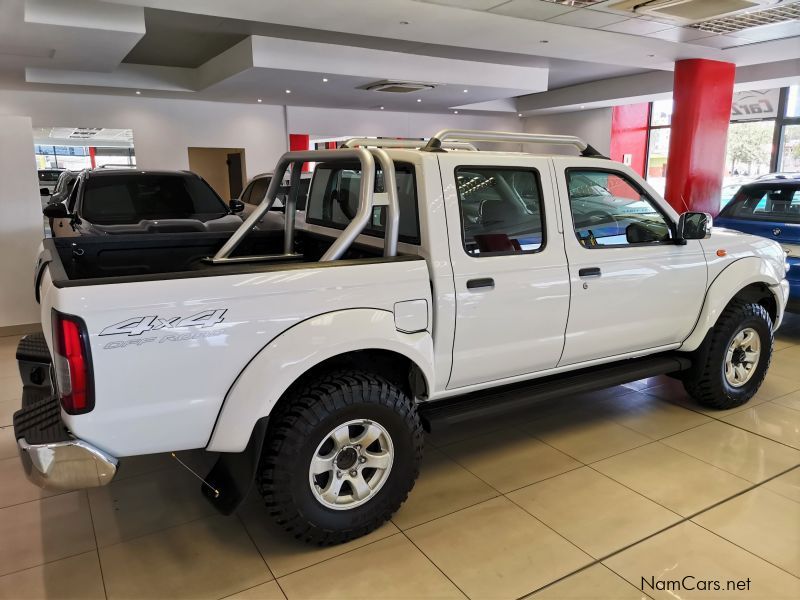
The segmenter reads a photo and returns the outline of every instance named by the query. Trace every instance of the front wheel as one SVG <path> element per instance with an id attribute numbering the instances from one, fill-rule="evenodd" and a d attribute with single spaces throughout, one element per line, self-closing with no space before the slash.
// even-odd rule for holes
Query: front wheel
<path id="1" fill-rule="evenodd" d="M 725 309 L 701 346 L 696 352 L 693 368 L 682 377 L 686 391 L 703 406 L 719 409 L 731 409 L 742 405 L 753 397 L 763 382 L 770 362 L 773 348 L 772 320 L 764 307 L 754 303 L 733 302 Z"/>
<path id="2" fill-rule="evenodd" d="M 258 477 L 259 489 L 275 520 L 297 538 L 322 545 L 336 544 L 367 534 L 389 519 L 407 497 L 417 478 L 423 445 L 422 427 L 413 403 L 404 390 L 380 376 L 358 371 L 343 371 L 324 376 L 308 383 L 289 398 L 270 425 Z"/>

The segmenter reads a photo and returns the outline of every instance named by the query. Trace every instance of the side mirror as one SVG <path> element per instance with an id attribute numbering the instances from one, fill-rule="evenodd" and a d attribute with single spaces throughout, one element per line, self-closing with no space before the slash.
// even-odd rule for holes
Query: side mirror
<path id="1" fill-rule="evenodd" d="M 47 197 L 51 195 L 49 188 L 45 187 L 41 187 L 40 190 L 40 196 Z"/>
<path id="2" fill-rule="evenodd" d="M 713 219 L 710 214 L 701 212 L 687 212 L 680 215 L 677 227 L 677 240 L 687 240 L 706 239 L 710 237 L 713 224 Z"/>
<path id="3" fill-rule="evenodd" d="M 242 212 L 245 208 L 245 203 L 238 199 L 232 199 L 229 203 L 229 208 L 234 214 Z"/>
<path id="4" fill-rule="evenodd" d="M 65 218 L 69 218 L 70 215 L 65 204 L 61 203 L 51 203 L 46 206 L 43 210 L 43 216 L 54 219 Z"/>

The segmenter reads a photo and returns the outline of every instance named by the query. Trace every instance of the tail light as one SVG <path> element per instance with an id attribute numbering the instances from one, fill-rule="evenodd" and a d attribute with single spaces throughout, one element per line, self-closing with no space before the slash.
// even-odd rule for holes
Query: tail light
<path id="1" fill-rule="evenodd" d="M 94 407 L 94 391 L 87 329 L 82 319 L 53 310 L 52 319 L 54 354 L 54 366 L 57 390 L 63 410 L 69 414 L 76 415 L 91 411 Z"/>

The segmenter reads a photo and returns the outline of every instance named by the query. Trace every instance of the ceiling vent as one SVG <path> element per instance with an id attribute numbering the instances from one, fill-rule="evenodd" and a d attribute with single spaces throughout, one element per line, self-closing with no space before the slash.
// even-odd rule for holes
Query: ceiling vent
<path id="1" fill-rule="evenodd" d="M 683 24 L 690 24 L 715 19 L 751 9 L 767 8 L 781 3 L 781 0 L 622 0 L 609 4 L 609 8 L 662 19 L 670 21 L 677 21 Z"/>
<path id="2" fill-rule="evenodd" d="M 434 89 L 436 85 L 418 82 L 392 81 L 385 80 L 383 81 L 375 82 L 362 87 L 362 88 L 370 91 L 374 91 L 392 93 L 407 93 L 416 92 L 424 90 Z"/>
<path id="3" fill-rule="evenodd" d="M 786 22 L 800 19 L 800 4 L 796 3 L 790 5 L 773 7 L 763 10 L 730 16 L 724 18 L 714 19 L 692 24 L 691 27 L 703 31 L 719 34 L 728 34 L 756 27 Z"/>

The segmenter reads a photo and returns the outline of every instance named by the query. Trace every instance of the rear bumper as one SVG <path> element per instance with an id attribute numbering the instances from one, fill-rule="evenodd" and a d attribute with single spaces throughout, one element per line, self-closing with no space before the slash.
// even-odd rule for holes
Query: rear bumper
<path id="1" fill-rule="evenodd" d="M 62 421 L 60 404 L 49 386 L 49 375 L 44 381 L 35 375 L 40 372 L 49 372 L 49 355 L 45 352 L 35 352 L 30 343 L 23 339 L 18 348 L 18 356 L 23 383 L 22 408 L 15 413 L 13 418 L 14 430 L 21 462 L 30 481 L 42 488 L 58 490 L 67 490 L 101 486 L 109 483 L 115 476 L 118 463 L 117 459 L 86 442 L 72 436 Z"/>

